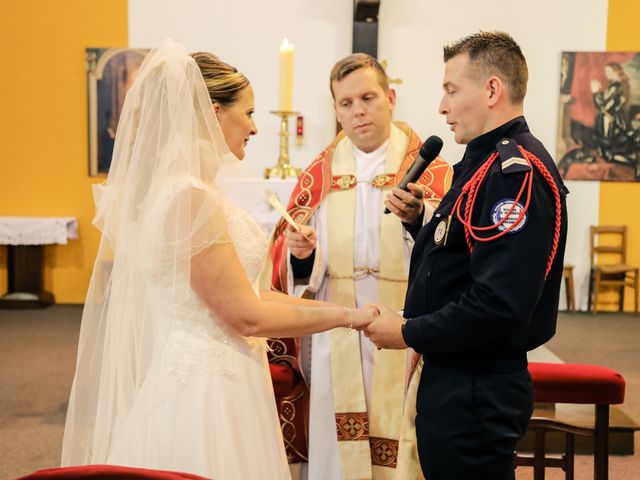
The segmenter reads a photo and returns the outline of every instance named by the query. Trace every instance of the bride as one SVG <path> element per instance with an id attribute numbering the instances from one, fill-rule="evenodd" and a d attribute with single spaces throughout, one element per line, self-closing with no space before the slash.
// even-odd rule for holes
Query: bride
<path id="1" fill-rule="evenodd" d="M 362 328 L 373 319 L 372 309 L 351 309 L 287 297 L 276 292 L 258 293 L 256 282 L 266 251 L 266 241 L 258 225 L 224 193 L 226 165 L 238 164 L 249 137 L 257 133 L 253 118 L 253 92 L 245 76 L 210 53 L 187 54 L 182 47 L 168 39 L 147 55 L 127 96 L 119 124 L 111 169 L 105 185 L 96 188 L 96 224 L 103 234 L 83 313 L 76 370 L 64 432 L 62 465 L 111 464 L 190 472 L 217 479 L 281 479 L 290 477 L 279 426 L 263 336 L 300 336 L 337 327 Z"/>

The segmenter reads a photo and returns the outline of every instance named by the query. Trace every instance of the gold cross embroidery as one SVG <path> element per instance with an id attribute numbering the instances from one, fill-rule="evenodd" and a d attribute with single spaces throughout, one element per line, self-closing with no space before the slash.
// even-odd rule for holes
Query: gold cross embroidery
<path id="1" fill-rule="evenodd" d="M 357 433 L 362 429 L 362 425 L 358 422 L 352 417 L 351 416 L 348 420 L 347 424 L 344 426 L 348 431 L 351 436 L 356 436 Z"/>

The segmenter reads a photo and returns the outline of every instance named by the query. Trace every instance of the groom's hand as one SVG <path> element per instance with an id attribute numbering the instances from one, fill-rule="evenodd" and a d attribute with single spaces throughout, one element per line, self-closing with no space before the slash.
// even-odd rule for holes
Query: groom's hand
<path id="1" fill-rule="evenodd" d="M 380 304 L 377 307 L 380 313 L 364 330 L 365 334 L 378 348 L 395 349 L 401 349 L 408 348 L 402 335 L 402 326 L 404 322 L 404 318 L 397 313 Z"/>

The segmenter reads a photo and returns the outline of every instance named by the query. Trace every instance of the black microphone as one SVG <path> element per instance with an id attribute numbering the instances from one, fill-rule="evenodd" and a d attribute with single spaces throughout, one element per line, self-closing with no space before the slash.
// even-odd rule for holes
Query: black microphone
<path id="1" fill-rule="evenodd" d="M 409 168 L 397 187 L 405 191 L 409 191 L 407 184 L 416 182 L 422 175 L 427 168 L 439 154 L 444 143 L 440 137 L 433 135 L 428 138 L 423 144 L 420 149 L 418 156 Z M 386 214 L 391 213 L 389 209 L 385 208 L 384 213 Z"/>

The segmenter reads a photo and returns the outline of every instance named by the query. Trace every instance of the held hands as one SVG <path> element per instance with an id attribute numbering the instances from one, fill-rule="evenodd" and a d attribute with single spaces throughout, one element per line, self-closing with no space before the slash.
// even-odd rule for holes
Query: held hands
<path id="1" fill-rule="evenodd" d="M 308 258 L 312 254 L 316 247 L 317 243 L 317 235 L 314 228 L 306 225 L 300 225 L 301 233 L 296 231 L 291 225 L 288 225 L 284 233 L 285 237 L 285 244 L 293 256 L 301 260 Z"/>
<path id="2" fill-rule="evenodd" d="M 409 192 L 396 188 L 391 191 L 387 196 L 384 202 L 385 206 L 393 213 L 400 218 L 403 223 L 414 224 L 418 219 L 422 213 L 424 208 L 423 200 L 424 194 L 423 188 L 414 183 L 410 183 L 406 186 L 409 188 Z"/>
<path id="3" fill-rule="evenodd" d="M 360 331 L 366 327 L 377 317 L 379 313 L 378 308 L 374 305 L 368 305 L 363 308 L 356 308 L 350 309 L 350 319 L 352 323 L 348 327 Z"/>
<path id="4" fill-rule="evenodd" d="M 375 305 L 380 314 L 364 329 L 364 333 L 379 349 L 383 348 L 388 349 L 405 349 L 407 346 L 402 335 L 402 326 L 404 322 L 404 318 L 400 315 L 381 304 Z"/>

